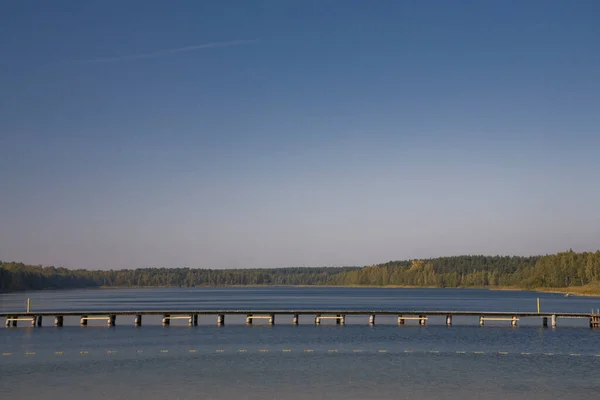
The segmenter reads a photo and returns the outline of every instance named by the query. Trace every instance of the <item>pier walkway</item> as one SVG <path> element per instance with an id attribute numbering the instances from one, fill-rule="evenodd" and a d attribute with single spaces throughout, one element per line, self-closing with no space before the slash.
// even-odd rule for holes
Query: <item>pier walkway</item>
<path id="1" fill-rule="evenodd" d="M 17 327 L 19 323 L 24 323 L 28 326 L 42 326 L 43 317 L 54 318 L 54 326 L 63 326 L 65 317 L 80 317 L 80 325 L 85 326 L 91 321 L 96 320 L 105 321 L 107 326 L 116 326 L 117 317 L 133 316 L 132 323 L 136 326 L 141 326 L 143 316 L 162 316 L 162 325 L 169 326 L 172 320 L 183 320 L 192 326 L 198 325 L 198 316 L 215 316 L 217 325 L 224 325 L 226 315 L 245 315 L 247 324 L 252 324 L 256 320 L 266 320 L 268 324 L 275 324 L 276 317 L 287 316 L 291 317 L 291 324 L 298 325 L 300 316 L 313 316 L 315 325 L 319 325 L 325 320 L 331 320 L 340 325 L 345 324 L 346 316 L 365 316 L 365 323 L 375 326 L 376 316 L 395 316 L 399 325 L 403 325 L 408 321 L 414 321 L 420 325 L 426 325 L 429 317 L 443 317 L 446 325 L 451 327 L 454 317 L 479 317 L 479 326 L 484 326 L 488 321 L 493 322 L 504 321 L 511 326 L 516 327 L 521 319 L 539 319 L 544 327 L 557 327 L 558 320 L 564 318 L 577 318 L 588 319 L 590 328 L 600 328 L 600 313 L 559 313 L 513 312 L 466 311 L 424 311 L 404 310 L 388 311 L 366 310 L 139 310 L 117 311 L 103 310 L 105 311 L 59 311 L 37 312 L 6 312 L 0 313 L 0 318 L 5 318 L 5 327 Z"/>

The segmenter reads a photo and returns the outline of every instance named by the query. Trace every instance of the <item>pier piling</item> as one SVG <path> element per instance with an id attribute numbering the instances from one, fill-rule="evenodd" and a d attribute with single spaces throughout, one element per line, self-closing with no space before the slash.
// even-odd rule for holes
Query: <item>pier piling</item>
<path id="1" fill-rule="evenodd" d="M 165 314 L 163 317 L 162 321 L 162 325 L 165 326 L 169 326 L 170 324 L 170 316 L 169 314 Z"/>
<path id="2" fill-rule="evenodd" d="M 452 326 L 452 315 L 447 315 L 446 318 L 446 326 Z"/>
<path id="3" fill-rule="evenodd" d="M 143 315 L 139 314 L 135 316 L 134 321 L 134 326 L 138 327 L 142 326 L 142 316 Z"/>
<path id="4" fill-rule="evenodd" d="M 376 315 L 375 314 L 371 314 L 369 320 L 369 325 L 375 325 L 375 319 Z"/>
<path id="5" fill-rule="evenodd" d="M 267 319 L 269 324 L 269 325 L 273 325 L 275 322 L 275 314 L 263 315 L 258 315 L 248 314 L 246 320 L 246 324 L 248 325 L 252 325 L 254 319 Z"/>
<path id="6" fill-rule="evenodd" d="M 554 313 L 551 317 L 551 326 L 552 328 L 556 328 L 557 326 L 557 317 Z"/>
<path id="7" fill-rule="evenodd" d="M 225 315 L 223 314 L 219 314 L 217 318 L 217 325 L 220 326 L 224 325 L 225 323 Z"/>
<path id="8" fill-rule="evenodd" d="M 333 315 L 328 315 L 316 314 L 315 319 L 315 325 L 320 325 L 322 319 L 334 319 L 336 324 L 337 325 L 341 325 L 345 324 L 345 315 L 341 314 Z"/>
<path id="9" fill-rule="evenodd" d="M 87 326 L 88 324 L 87 315 L 82 315 L 80 319 L 80 325 L 83 326 Z"/>
<path id="10" fill-rule="evenodd" d="M 116 323 L 116 315 L 112 314 L 114 315 L 109 315 L 108 319 L 107 320 L 107 326 L 112 327 L 114 327 Z"/>
<path id="11" fill-rule="evenodd" d="M 483 327 L 486 320 L 497 321 L 510 321 L 512 327 L 517 327 L 517 323 L 519 319 L 517 316 L 507 317 L 487 317 L 483 315 L 480 315 L 479 320 L 479 325 Z"/>
<path id="12" fill-rule="evenodd" d="M 56 315 L 54 319 L 54 326 L 58 327 L 62 327 L 64 319 L 62 315 Z"/>
<path id="13" fill-rule="evenodd" d="M 299 316 L 298 314 L 294 314 L 292 320 L 292 324 L 294 325 L 298 325 L 299 321 Z"/>

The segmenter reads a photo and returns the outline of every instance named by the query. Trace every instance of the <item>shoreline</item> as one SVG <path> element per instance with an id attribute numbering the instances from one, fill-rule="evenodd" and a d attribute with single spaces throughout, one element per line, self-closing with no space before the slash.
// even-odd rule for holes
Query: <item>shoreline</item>
<path id="1" fill-rule="evenodd" d="M 191 287 L 169 286 L 148 286 L 140 287 L 136 286 L 106 287 L 91 288 L 94 289 L 158 289 L 171 288 L 190 289 L 213 288 L 251 288 L 274 287 L 316 288 L 355 288 L 386 289 L 450 289 L 473 290 L 510 291 L 530 292 L 560 294 L 567 294 L 572 296 L 593 297 L 600 297 L 600 287 L 595 287 L 591 288 L 587 286 L 558 288 L 521 288 L 514 286 L 480 286 L 458 287 L 417 286 L 413 285 L 273 285 L 267 284 L 257 285 L 202 285 Z"/>
<path id="2" fill-rule="evenodd" d="M 32 293 L 46 291 L 98 290 L 153 289 L 186 289 L 231 288 L 256 288 L 279 287 L 306 288 L 358 288 L 381 289 L 450 289 L 473 290 L 508 291 L 532 292 L 541 293 L 562 294 L 571 296 L 590 297 L 600 297 L 600 286 L 588 286 L 557 288 L 533 288 L 529 289 L 512 286 L 480 286 L 458 287 L 415 286 L 413 285 L 272 285 L 266 284 L 260 285 L 256 284 L 254 285 L 202 285 L 190 287 L 172 286 L 105 286 L 93 287 L 71 288 L 53 288 L 34 290 L 0 292 L 0 294 L 12 294 L 29 292 Z"/>

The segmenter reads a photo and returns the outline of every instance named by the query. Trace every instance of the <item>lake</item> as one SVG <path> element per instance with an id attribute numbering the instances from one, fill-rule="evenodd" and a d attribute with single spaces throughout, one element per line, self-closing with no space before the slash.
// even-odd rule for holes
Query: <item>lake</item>
<path id="1" fill-rule="evenodd" d="M 65 327 L 55 328 L 47 318 L 42 328 L 0 328 L 0 398 L 165 399 L 410 399 L 544 399 L 549 398 L 588 399 L 600 390 L 600 378 L 596 372 L 600 365 L 600 332 L 587 327 L 587 320 L 559 320 L 558 329 L 542 328 L 539 319 L 521 320 L 518 328 L 511 328 L 505 321 L 478 327 L 476 318 L 455 318 L 453 327 L 446 327 L 442 318 L 431 318 L 425 327 L 411 323 L 399 328 L 394 317 L 378 317 L 376 326 L 369 326 L 367 316 L 347 317 L 345 327 L 329 323 L 315 327 L 312 316 L 301 316 L 299 326 L 291 325 L 291 318 L 279 317 L 273 327 L 257 321 L 253 326 L 245 326 L 243 316 L 227 316 L 226 326 L 218 327 L 214 316 L 201 316 L 199 326 L 191 327 L 184 322 L 172 322 L 171 327 L 161 327 L 159 317 L 144 317 L 144 326 L 135 328 L 131 317 L 117 317 L 117 326 L 109 328 L 98 322 L 84 328 L 78 326 L 78 318 L 65 318 Z M 147 289 L 116 289 L 32 292 L 0 295 L 0 310 L 5 311 L 23 311 L 28 297 L 32 302 L 32 309 L 37 311 L 158 309 L 199 310 L 238 309 L 303 309 L 507 311 L 535 311 L 538 296 L 544 312 L 589 312 L 600 307 L 600 299 L 588 297 L 565 297 L 559 294 L 458 289 L 411 289 L 258 287 L 254 288 Z"/>

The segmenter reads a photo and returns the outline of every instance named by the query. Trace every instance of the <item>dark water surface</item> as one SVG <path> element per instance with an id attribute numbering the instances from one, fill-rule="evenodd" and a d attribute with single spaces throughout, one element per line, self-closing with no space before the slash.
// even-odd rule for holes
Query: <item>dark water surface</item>
<path id="1" fill-rule="evenodd" d="M 408 321 L 406 326 L 398 327 L 394 318 L 377 318 L 377 326 L 368 326 L 366 317 L 349 317 L 345 326 L 326 324 L 316 327 L 311 316 L 301 317 L 299 326 L 290 325 L 291 317 L 279 318 L 274 326 L 262 325 L 245 326 L 243 317 L 227 317 L 225 326 L 217 328 L 214 316 L 200 317 L 200 326 L 190 327 L 184 322 L 173 322 L 170 327 L 161 327 L 159 318 L 144 317 L 144 327 L 134 328 L 131 317 L 118 317 L 116 327 L 106 328 L 99 322 L 82 329 L 75 318 L 65 320 L 67 327 L 55 328 L 47 318 L 42 328 L 0 328 L 0 398 L 173 399 L 473 399 L 593 399 L 600 391 L 600 332 L 587 328 L 587 320 L 559 320 L 558 329 L 543 329 L 539 319 L 521 320 L 519 328 L 510 328 L 505 321 L 478 327 L 476 318 L 455 318 L 453 327 L 446 327 L 442 318 L 431 318 L 425 328 Z M 0 295 L 0 309 L 4 311 L 23 310 L 29 296 L 34 310 L 231 309 L 316 309 L 536 311 L 536 298 L 540 296 L 543 312 L 587 312 L 600 307 L 600 299 L 525 292 L 439 289 L 265 288 L 226 288 L 222 289 L 152 289 L 51 291 Z"/>

